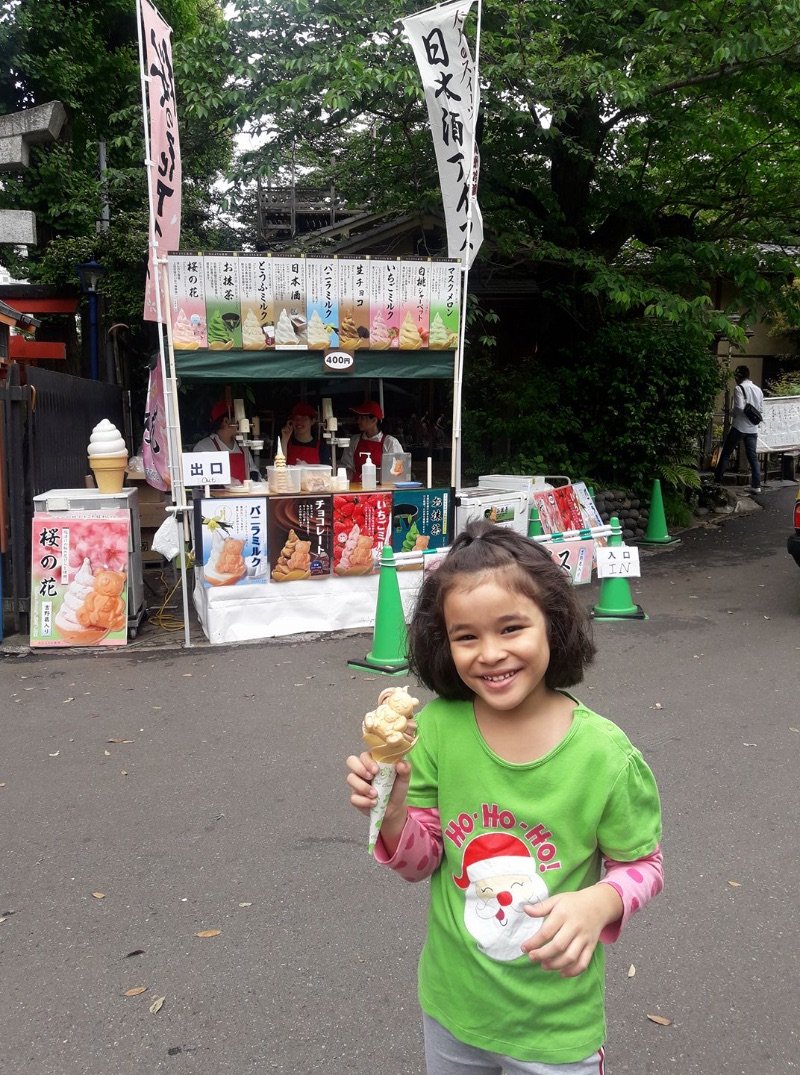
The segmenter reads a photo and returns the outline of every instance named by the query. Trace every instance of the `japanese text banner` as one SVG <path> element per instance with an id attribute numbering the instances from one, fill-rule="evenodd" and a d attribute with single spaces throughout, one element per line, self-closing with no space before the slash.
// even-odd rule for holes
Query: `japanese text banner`
<path id="1" fill-rule="evenodd" d="M 148 167 L 153 169 L 149 183 L 150 201 L 151 238 L 158 246 L 149 250 L 144 311 L 144 320 L 158 321 L 155 284 L 159 276 L 155 258 L 180 247 L 182 172 L 171 44 L 171 30 L 148 0 L 140 0 L 144 35 L 142 65 L 147 87 L 150 138 Z M 162 295 L 161 319 L 166 321 L 167 313 L 166 297 Z"/>
<path id="2" fill-rule="evenodd" d="M 166 404 L 161 366 L 157 360 L 150 372 L 145 415 L 142 448 L 143 467 L 146 479 L 149 485 L 160 491 L 169 491 L 171 484 L 168 457 L 168 439 L 166 417 Z"/>
<path id="3" fill-rule="evenodd" d="M 448 240 L 448 255 L 471 265 L 483 239 L 482 219 L 477 201 L 478 153 L 474 143 L 474 128 L 479 102 L 473 62 L 464 28 L 473 0 L 454 0 L 401 20 L 412 47 L 422 79 L 440 178 Z M 467 236 L 470 199 L 472 203 L 471 218 L 471 237 Z M 473 102 L 473 81 L 476 87 L 475 98 Z"/>

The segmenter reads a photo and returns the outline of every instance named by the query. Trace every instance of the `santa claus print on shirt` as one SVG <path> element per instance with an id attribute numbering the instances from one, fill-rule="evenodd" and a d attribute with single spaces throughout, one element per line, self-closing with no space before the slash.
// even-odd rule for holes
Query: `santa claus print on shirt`
<path id="1" fill-rule="evenodd" d="M 537 864 L 526 843 L 517 837 L 506 833 L 486 833 L 473 838 L 464 848 L 461 875 L 453 877 L 454 883 L 465 892 L 464 922 L 467 929 L 477 942 L 478 949 L 488 957 L 498 961 L 509 961 L 524 957 L 519 945 L 541 927 L 543 919 L 530 918 L 523 910 L 524 905 L 537 903 L 549 897 L 548 889 L 539 875 Z"/>

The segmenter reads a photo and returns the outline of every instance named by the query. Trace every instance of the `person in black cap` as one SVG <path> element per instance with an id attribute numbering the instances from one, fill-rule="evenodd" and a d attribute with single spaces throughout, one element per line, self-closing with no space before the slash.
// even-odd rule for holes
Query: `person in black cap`
<path id="1" fill-rule="evenodd" d="M 379 423 L 384 417 L 382 409 L 376 401 L 368 401 L 358 406 L 350 407 L 351 411 L 358 415 L 359 432 L 350 438 L 350 442 L 342 455 L 341 465 L 345 467 L 349 479 L 360 482 L 363 463 L 366 455 L 370 456 L 376 467 L 377 474 L 380 475 L 383 453 L 403 453 L 403 447 L 396 438 L 380 432 Z"/>

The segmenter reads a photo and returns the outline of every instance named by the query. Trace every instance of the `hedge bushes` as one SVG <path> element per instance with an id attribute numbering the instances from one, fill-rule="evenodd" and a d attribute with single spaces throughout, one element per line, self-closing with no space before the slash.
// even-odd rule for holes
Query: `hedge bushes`
<path id="1" fill-rule="evenodd" d="M 561 353 L 550 363 L 534 357 L 512 368 L 499 357 L 485 355 L 467 360 L 464 395 L 464 468 L 469 475 L 492 472 L 567 474 L 575 480 L 586 478 L 600 485 L 617 485 L 648 492 L 655 476 L 676 487 L 692 475 L 680 467 L 692 467 L 721 381 L 720 367 L 705 335 L 693 326 L 670 326 L 641 321 L 606 325 L 581 354 Z"/>

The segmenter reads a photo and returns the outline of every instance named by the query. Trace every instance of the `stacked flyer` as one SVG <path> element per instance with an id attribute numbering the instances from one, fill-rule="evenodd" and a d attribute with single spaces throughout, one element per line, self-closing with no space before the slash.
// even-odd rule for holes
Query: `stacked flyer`
<path id="1" fill-rule="evenodd" d="M 460 262 L 443 259 L 389 259 L 365 257 L 317 258 L 225 253 L 197 254 L 180 252 L 168 255 L 169 299 L 173 346 L 176 351 L 203 350 L 219 351 L 316 350 L 341 349 L 380 351 L 454 350 L 458 344 L 460 307 Z"/>

